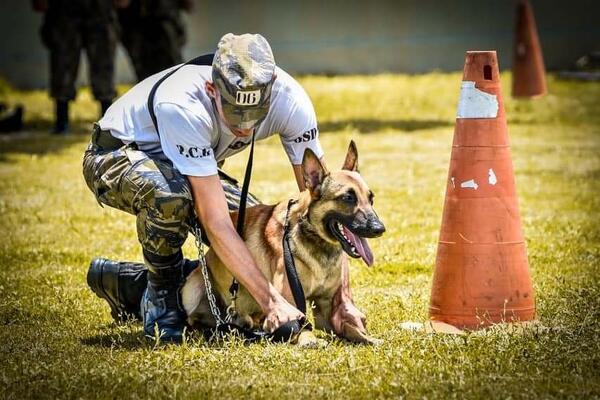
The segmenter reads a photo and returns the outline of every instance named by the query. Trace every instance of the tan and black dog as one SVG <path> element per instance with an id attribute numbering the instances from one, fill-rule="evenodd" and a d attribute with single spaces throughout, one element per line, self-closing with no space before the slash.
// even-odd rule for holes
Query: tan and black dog
<path id="1" fill-rule="evenodd" d="M 355 144 L 351 141 L 342 170 L 330 174 L 311 150 L 305 152 L 302 164 L 303 175 L 307 189 L 299 195 L 289 213 L 290 243 L 297 270 L 307 301 L 314 303 L 313 313 L 316 328 L 331 332 L 335 331 L 331 322 L 334 297 L 341 285 L 344 252 L 354 258 L 362 258 L 367 265 L 373 265 L 373 255 L 366 239 L 381 236 L 386 229 L 373 209 L 373 195 L 358 171 L 358 157 Z M 266 277 L 285 298 L 293 304 L 293 297 L 287 280 L 283 258 L 282 240 L 284 231 L 284 223 L 288 205 L 287 200 L 275 205 L 259 205 L 247 209 L 244 239 L 256 263 Z M 202 274 L 199 267 L 189 275 L 182 290 L 182 300 L 191 326 L 214 326 L 215 322 L 210 312 Z M 261 328 L 265 315 L 246 289 L 240 288 L 236 304 L 236 317 L 233 323 L 251 329 Z M 233 278 L 214 251 L 209 251 L 206 256 L 212 280 L 213 291 L 222 306 L 228 307 L 231 301 L 228 290 Z M 368 336 L 365 327 L 346 323 L 335 334 L 354 342 L 373 343 L 378 341 Z M 298 343 L 304 345 L 317 345 L 317 340 L 311 332 L 303 331 L 298 339 Z M 233 214 L 234 224 L 238 214 Z"/>

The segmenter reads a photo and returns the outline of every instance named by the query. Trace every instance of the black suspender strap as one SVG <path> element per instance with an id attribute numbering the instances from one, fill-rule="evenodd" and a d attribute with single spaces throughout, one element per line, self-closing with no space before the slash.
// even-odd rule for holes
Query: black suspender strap
<path id="1" fill-rule="evenodd" d="M 147 100 L 147 104 L 149 112 L 151 118 L 158 135 L 160 136 L 157 120 L 154 110 L 154 100 L 156 92 L 159 86 L 168 78 L 180 69 L 186 65 L 200 65 L 209 66 L 213 64 L 214 54 L 205 54 L 188 61 L 166 74 L 157 81 L 152 87 Z"/>
<path id="2" fill-rule="evenodd" d="M 245 171 L 245 173 L 240 200 L 236 230 L 239 236 L 243 238 L 244 227 L 245 223 L 245 216 L 246 206 L 252 170 L 256 128 L 254 129 L 252 135 L 250 151 Z M 239 284 L 235 278 L 233 278 L 229 291 L 234 301 L 237 295 L 237 291 L 239 290 Z"/>
<path id="3" fill-rule="evenodd" d="M 253 158 L 255 139 L 255 135 L 256 129 L 252 132 L 252 137 L 250 151 L 245 171 L 245 174 L 242 189 L 239 208 L 237 223 L 236 229 L 238 234 L 242 237 L 244 228 L 245 220 L 245 215 L 247 199 L 253 164 Z"/>

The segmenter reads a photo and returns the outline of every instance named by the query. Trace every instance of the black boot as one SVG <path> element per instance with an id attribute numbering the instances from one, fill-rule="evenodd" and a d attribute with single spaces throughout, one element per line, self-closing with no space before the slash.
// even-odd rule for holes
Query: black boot
<path id="1" fill-rule="evenodd" d="M 142 316 L 140 312 L 140 302 L 147 286 L 147 275 L 148 271 L 145 265 L 140 263 L 124 262 L 117 262 L 102 258 L 96 258 L 91 261 L 87 276 L 87 283 L 94 293 L 99 297 L 107 301 L 111 309 L 111 314 L 116 322 L 122 322 L 133 319 L 142 320 Z"/>
<path id="2" fill-rule="evenodd" d="M 68 133 L 69 125 L 69 102 L 62 100 L 56 100 L 55 105 L 55 118 L 56 116 L 55 124 L 53 128 L 52 133 L 57 134 L 64 134 Z"/>
<path id="3" fill-rule="evenodd" d="M 21 130 L 23 126 L 23 105 L 18 105 L 12 109 L 8 109 L 2 104 L 0 104 L 0 132 L 5 133 L 15 132 Z"/>
<path id="4" fill-rule="evenodd" d="M 110 106 L 111 106 L 112 102 L 111 100 L 102 100 L 101 102 L 100 100 L 101 110 L 100 118 L 102 118 Z"/>
<path id="5" fill-rule="evenodd" d="M 183 336 L 183 332 L 186 325 L 186 315 L 182 305 L 180 291 L 184 281 L 184 261 L 181 254 L 171 257 L 171 260 L 159 260 L 145 253 L 149 268 L 147 289 L 142 299 L 140 308 L 143 318 L 144 333 L 146 337 L 154 339 L 158 336 L 161 342 L 181 343 Z"/>
<path id="6" fill-rule="evenodd" d="M 111 309 L 111 314 L 116 322 L 124 322 L 132 319 L 143 320 L 140 308 L 141 301 L 148 284 L 148 270 L 144 263 L 124 262 L 119 262 L 101 258 L 94 258 L 90 264 L 87 276 L 87 281 L 88 285 L 97 296 L 107 301 Z M 185 260 L 184 269 L 184 276 L 189 275 L 199 264 L 197 260 L 193 261 Z"/>

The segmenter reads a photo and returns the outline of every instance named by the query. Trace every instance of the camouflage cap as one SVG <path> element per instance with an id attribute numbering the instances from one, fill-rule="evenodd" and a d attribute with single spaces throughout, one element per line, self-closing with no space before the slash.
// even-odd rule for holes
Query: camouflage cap
<path id="1" fill-rule="evenodd" d="M 221 104 L 227 120 L 234 126 L 246 128 L 254 126 L 265 117 L 269 109 L 271 89 L 275 74 L 275 63 L 271 48 L 266 39 L 259 34 L 250 34 L 236 35 L 229 33 L 222 37 L 218 44 L 213 63 L 212 78 L 221 96 Z"/>

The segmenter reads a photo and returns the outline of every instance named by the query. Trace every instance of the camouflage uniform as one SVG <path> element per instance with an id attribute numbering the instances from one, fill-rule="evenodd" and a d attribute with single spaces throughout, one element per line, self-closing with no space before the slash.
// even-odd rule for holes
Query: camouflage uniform
<path id="1" fill-rule="evenodd" d="M 181 0 L 132 0 L 130 6 L 118 11 L 121 28 L 121 42 L 129 54 L 139 82 L 149 76 L 182 62 L 181 50 L 186 40 L 185 29 L 181 17 Z"/>
<path id="2" fill-rule="evenodd" d="M 191 228 L 197 223 L 190 188 L 187 180 L 168 160 L 155 158 L 137 149 L 135 145 L 122 145 L 116 138 L 108 143 L 99 140 L 100 128 L 95 125 L 92 140 L 84 155 L 83 172 L 86 183 L 95 195 L 99 203 L 107 205 L 137 216 L 137 234 L 145 255 L 152 255 L 153 259 L 163 257 L 167 259 L 180 254 L 181 248 Z M 221 180 L 230 210 L 236 210 L 239 206 L 240 190 L 234 180 L 223 174 Z M 260 202 L 249 193 L 248 206 L 256 205 Z"/>
<path id="3" fill-rule="evenodd" d="M 116 21 L 112 0 L 48 0 L 48 7 L 45 13 L 41 34 L 42 40 L 50 52 L 50 93 L 53 98 L 62 101 L 67 101 L 75 98 L 76 91 L 75 86 L 81 51 L 85 49 L 89 61 L 90 79 L 93 93 L 96 99 L 100 101 L 110 102 L 116 95 L 113 79 L 114 75 L 114 60 L 116 41 L 117 36 L 115 31 Z"/>

